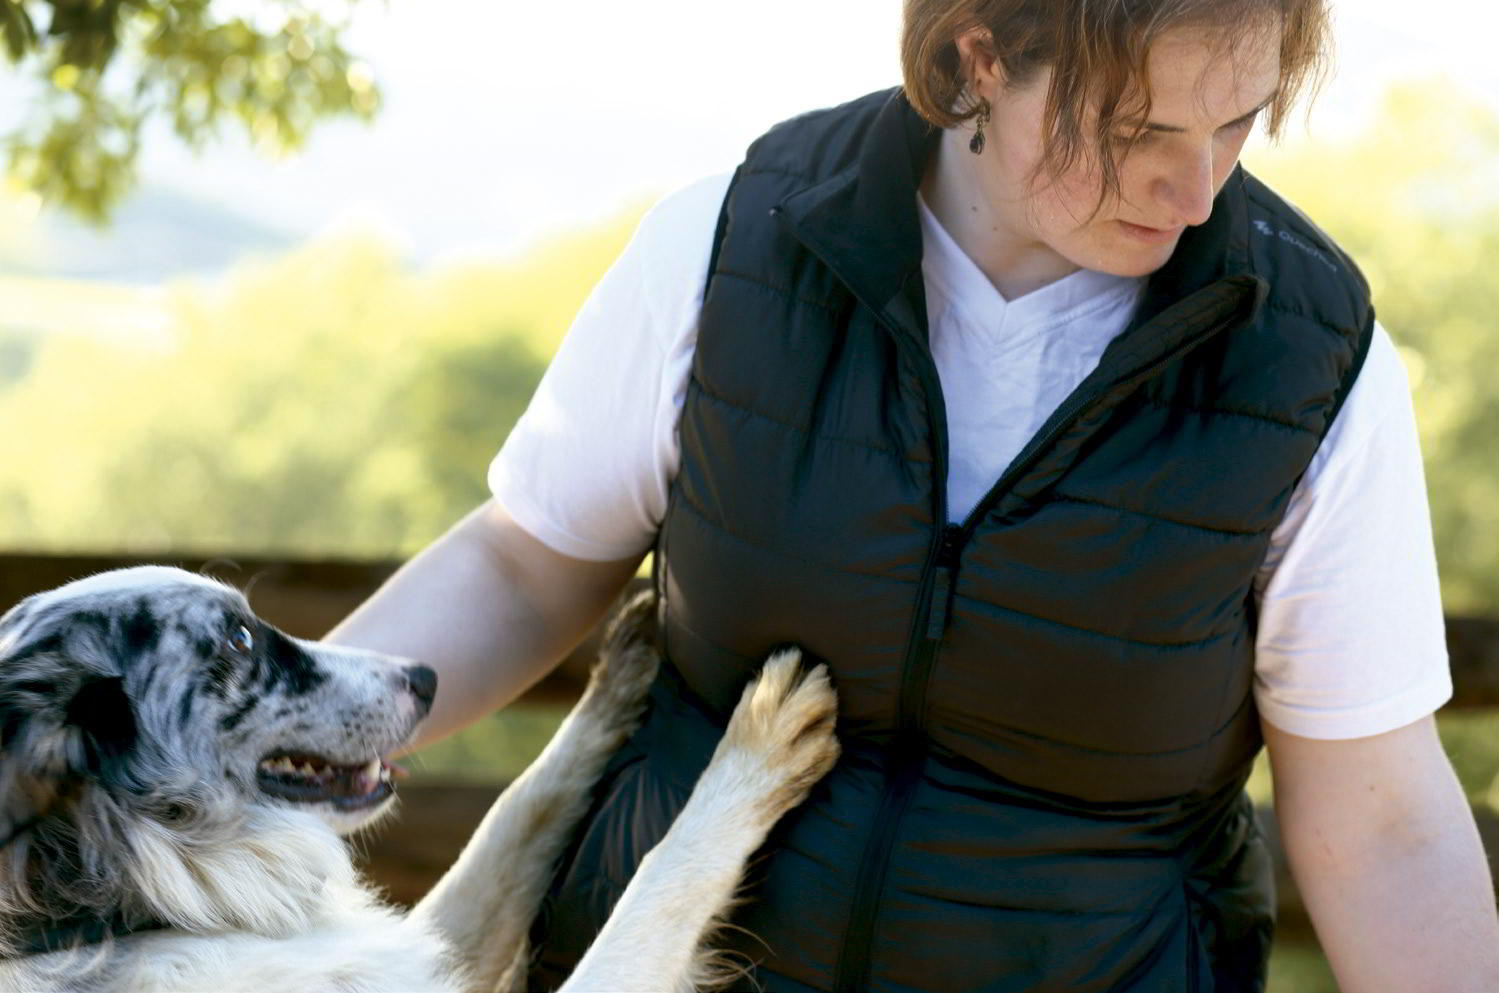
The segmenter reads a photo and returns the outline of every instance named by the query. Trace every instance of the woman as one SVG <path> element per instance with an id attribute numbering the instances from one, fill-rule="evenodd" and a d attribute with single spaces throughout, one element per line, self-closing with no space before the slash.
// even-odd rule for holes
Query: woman
<path id="1" fill-rule="evenodd" d="M 514 696 L 591 625 L 654 545 L 668 659 L 646 725 L 615 761 L 543 915 L 537 985 L 563 974 L 684 799 L 742 683 L 771 646 L 793 641 L 831 665 L 839 690 L 844 761 L 777 833 L 729 937 L 767 990 L 1258 991 L 1271 926 L 1266 854 L 1241 787 L 1262 741 L 1270 746 L 1284 842 L 1330 958 L 1345 990 L 1499 989 L 1499 935 L 1485 861 L 1429 717 L 1450 693 L 1418 454 L 1400 367 L 1354 265 L 1312 224 L 1237 167 L 1238 151 L 1261 112 L 1275 131 L 1321 56 L 1326 14 L 1316 0 L 907 0 L 903 88 L 786 122 L 756 143 L 731 181 L 707 180 L 660 205 L 594 295 L 490 475 L 496 497 L 416 560 L 338 632 L 339 640 L 414 656 L 443 671 L 432 735 L 450 730 Z"/>

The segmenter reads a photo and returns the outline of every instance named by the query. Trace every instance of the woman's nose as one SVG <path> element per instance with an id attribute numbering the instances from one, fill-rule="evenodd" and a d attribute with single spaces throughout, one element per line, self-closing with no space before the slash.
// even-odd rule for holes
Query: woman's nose
<path id="1" fill-rule="evenodd" d="M 1212 148 L 1181 152 L 1168 171 L 1157 181 L 1157 197 L 1174 212 L 1174 219 L 1178 224 L 1197 225 L 1204 223 L 1210 215 L 1216 192 L 1214 165 Z"/>

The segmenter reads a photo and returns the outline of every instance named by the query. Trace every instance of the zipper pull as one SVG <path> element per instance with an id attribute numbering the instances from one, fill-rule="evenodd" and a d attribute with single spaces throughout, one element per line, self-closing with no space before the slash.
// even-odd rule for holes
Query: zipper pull
<path id="1" fill-rule="evenodd" d="M 932 598 L 926 637 L 930 641 L 941 641 L 949 617 L 955 576 L 961 555 L 963 536 L 962 527 L 948 523 L 944 528 L 936 560 Z"/>

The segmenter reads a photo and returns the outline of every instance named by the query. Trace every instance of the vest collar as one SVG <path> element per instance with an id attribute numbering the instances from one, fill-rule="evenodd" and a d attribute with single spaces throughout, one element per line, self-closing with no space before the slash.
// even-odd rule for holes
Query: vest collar
<path id="1" fill-rule="evenodd" d="M 920 266 L 923 245 L 915 193 L 941 132 L 920 117 L 899 88 L 889 91 L 854 150 L 851 163 L 828 177 L 792 192 L 775 208 L 795 236 L 837 274 L 853 294 L 895 330 L 927 341 L 925 302 Z M 1185 230 L 1169 262 L 1149 278 L 1130 331 L 1149 322 L 1172 305 L 1212 285 L 1256 307 L 1264 292 L 1250 266 L 1248 207 L 1243 167 L 1237 165 L 1216 199 L 1208 222 Z"/>
<path id="2" fill-rule="evenodd" d="M 921 276 L 922 239 L 916 196 L 924 168 L 941 134 L 916 113 L 899 89 L 890 91 L 862 138 L 852 163 L 829 177 L 792 193 L 776 208 L 798 239 L 824 262 L 865 306 L 876 313 L 892 328 L 926 342 L 925 296 Z"/>

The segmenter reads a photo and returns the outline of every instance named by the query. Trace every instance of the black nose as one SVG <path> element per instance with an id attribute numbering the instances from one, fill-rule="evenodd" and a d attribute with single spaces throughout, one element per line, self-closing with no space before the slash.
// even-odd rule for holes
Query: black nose
<path id="1" fill-rule="evenodd" d="M 405 673 L 408 687 L 421 703 L 424 711 L 429 711 L 434 700 L 437 687 L 438 677 L 436 672 L 430 667 L 423 665 L 406 666 Z"/>

